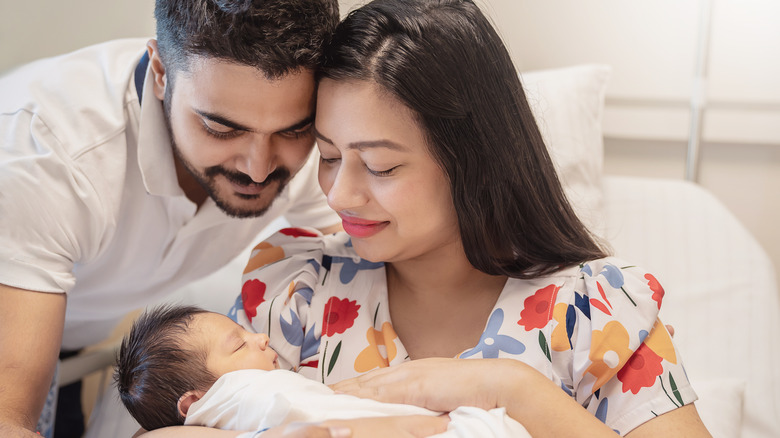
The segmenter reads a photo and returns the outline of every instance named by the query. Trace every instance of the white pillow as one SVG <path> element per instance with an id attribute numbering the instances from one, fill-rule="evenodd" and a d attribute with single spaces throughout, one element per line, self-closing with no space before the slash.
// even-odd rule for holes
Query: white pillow
<path id="1" fill-rule="evenodd" d="M 527 98 L 557 170 L 566 194 L 576 213 L 589 229 L 598 236 L 603 236 L 604 222 L 602 187 L 603 152 L 602 121 L 605 93 L 612 67 L 604 65 L 589 64 L 562 68 L 525 72 L 520 74 Z"/>
<path id="2" fill-rule="evenodd" d="M 695 403 L 699 416 L 714 438 L 740 438 L 742 426 L 745 382 L 737 379 L 723 379 L 716 381 L 692 381 L 692 385 L 699 398 Z"/>

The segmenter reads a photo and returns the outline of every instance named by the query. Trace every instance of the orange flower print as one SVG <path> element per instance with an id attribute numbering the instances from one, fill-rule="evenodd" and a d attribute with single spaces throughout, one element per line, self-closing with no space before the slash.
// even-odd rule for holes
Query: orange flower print
<path id="1" fill-rule="evenodd" d="M 359 353 L 355 361 L 354 366 L 355 371 L 362 373 L 377 368 L 388 367 L 390 362 L 396 357 L 397 349 L 394 341 L 397 337 L 392 326 L 389 322 L 384 322 L 380 331 L 369 326 L 366 336 L 369 345 Z"/>
<path id="2" fill-rule="evenodd" d="M 280 247 L 276 247 L 265 241 L 263 241 L 256 246 L 252 251 L 252 255 L 249 260 L 243 272 L 245 274 L 261 267 L 275 262 L 284 258 L 284 250 Z"/>
<path id="3" fill-rule="evenodd" d="M 558 292 L 561 287 L 552 284 L 538 290 L 531 296 L 527 297 L 524 301 L 524 307 L 520 314 L 521 318 L 517 323 L 525 328 L 526 331 L 530 331 L 535 328 L 541 328 L 545 327 L 552 317 L 552 311 L 551 306 L 555 301 Z"/>
<path id="4" fill-rule="evenodd" d="M 657 378 L 663 371 L 662 358 L 653 352 L 644 342 L 617 374 L 618 379 L 622 382 L 622 391 L 625 393 L 629 391 L 636 395 L 642 388 L 652 386 Z"/>
<path id="5" fill-rule="evenodd" d="M 648 280 L 648 284 L 649 288 L 653 291 L 652 299 L 657 302 L 658 308 L 660 310 L 663 297 L 665 293 L 664 289 L 655 277 L 651 274 L 647 273 L 644 277 Z"/>
<path id="6" fill-rule="evenodd" d="M 567 329 L 567 323 L 566 319 L 569 308 L 569 305 L 565 303 L 557 303 L 553 310 L 553 318 L 557 323 L 551 335 L 551 340 L 550 342 L 552 351 L 565 351 L 571 349 L 572 347 Z"/>
<path id="7" fill-rule="evenodd" d="M 322 330 L 323 336 L 331 336 L 343 333 L 353 325 L 355 320 L 358 315 L 358 311 L 361 306 L 355 303 L 357 302 L 346 299 L 339 299 L 336 297 L 331 297 L 325 305 Z"/>
<path id="8" fill-rule="evenodd" d="M 591 391 L 594 392 L 615 375 L 630 358 L 633 352 L 628 346 L 629 342 L 629 336 L 623 325 L 616 321 L 611 321 L 605 325 L 603 330 L 594 330 L 592 333 L 591 345 L 589 357 L 592 362 L 585 372 L 591 374 L 597 378 Z"/>
<path id="9" fill-rule="evenodd" d="M 663 324 L 657 319 L 652 329 L 643 342 L 651 350 L 656 354 L 665 360 L 676 365 L 677 359 L 673 343 L 671 337 Z"/>

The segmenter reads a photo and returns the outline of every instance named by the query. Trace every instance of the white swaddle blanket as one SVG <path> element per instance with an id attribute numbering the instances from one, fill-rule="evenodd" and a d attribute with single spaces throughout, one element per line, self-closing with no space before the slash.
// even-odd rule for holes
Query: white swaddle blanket
<path id="1" fill-rule="evenodd" d="M 296 422 L 317 422 L 334 419 L 347 419 L 371 417 L 410 415 L 424 415 L 435 416 L 441 413 L 410 405 L 385 403 L 343 394 L 336 394 L 326 385 L 308 379 L 292 371 L 282 370 L 265 371 L 259 370 L 240 370 L 223 375 L 202 398 L 191 406 L 185 421 L 185 425 L 198 425 L 233 430 L 255 431 Z M 461 407 L 449 414 L 451 420 L 447 432 L 435 436 L 439 438 L 531 438 L 523 426 L 508 416 L 502 407 L 488 411 L 472 407 Z"/>

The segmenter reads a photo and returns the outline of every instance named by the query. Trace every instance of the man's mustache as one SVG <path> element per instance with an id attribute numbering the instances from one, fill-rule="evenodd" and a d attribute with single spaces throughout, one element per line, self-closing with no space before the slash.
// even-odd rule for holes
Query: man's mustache
<path id="1" fill-rule="evenodd" d="M 277 168 L 270 174 L 266 178 L 263 182 L 256 182 L 246 174 L 241 172 L 232 171 L 220 166 L 214 166 L 206 169 L 204 173 L 208 177 L 213 177 L 219 175 L 223 175 L 230 181 L 238 185 L 247 186 L 264 186 L 276 181 L 284 184 L 290 177 L 290 171 L 283 167 Z"/>

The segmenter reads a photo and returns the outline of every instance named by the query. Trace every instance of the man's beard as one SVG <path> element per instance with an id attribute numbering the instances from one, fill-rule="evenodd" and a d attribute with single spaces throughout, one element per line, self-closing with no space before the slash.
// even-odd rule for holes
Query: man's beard
<path id="1" fill-rule="evenodd" d="M 163 100 L 165 122 L 175 156 L 187 171 L 199 184 L 222 211 L 229 216 L 236 218 L 248 218 L 259 217 L 266 213 L 274 201 L 282 192 L 284 188 L 291 178 L 291 172 L 286 167 L 279 167 L 266 177 L 262 183 L 257 183 L 244 173 L 229 170 L 221 166 L 213 166 L 205 169 L 202 173 L 196 170 L 192 164 L 184 158 L 176 142 L 170 121 L 172 93 L 173 84 L 171 80 L 166 88 L 164 102 Z M 236 184 L 247 186 L 268 186 L 278 181 L 278 188 L 260 208 L 240 208 L 232 205 L 223 197 L 219 195 L 214 177 L 223 176 L 229 181 Z M 267 194 L 249 195 L 236 193 L 236 197 L 247 200 L 258 200 Z"/>
<path id="2" fill-rule="evenodd" d="M 219 208 L 226 214 L 235 218 L 251 218 L 261 216 L 267 212 L 274 200 L 280 195 L 290 178 L 290 173 L 288 169 L 280 167 L 276 169 L 261 183 L 256 183 L 247 175 L 243 173 L 229 170 L 221 166 L 214 166 L 207 168 L 201 173 L 194 169 L 189 162 L 182 157 L 180 151 L 172 136 L 171 143 L 176 155 L 185 168 L 202 187 Z M 221 175 L 229 181 L 236 184 L 247 186 L 260 186 L 264 187 L 278 182 L 278 187 L 274 193 L 263 193 L 255 195 L 248 195 L 240 193 L 235 193 L 236 197 L 247 200 L 255 200 L 260 201 L 263 197 L 267 198 L 260 208 L 240 208 L 230 204 L 225 198 L 220 196 L 217 190 L 215 178 Z"/>

